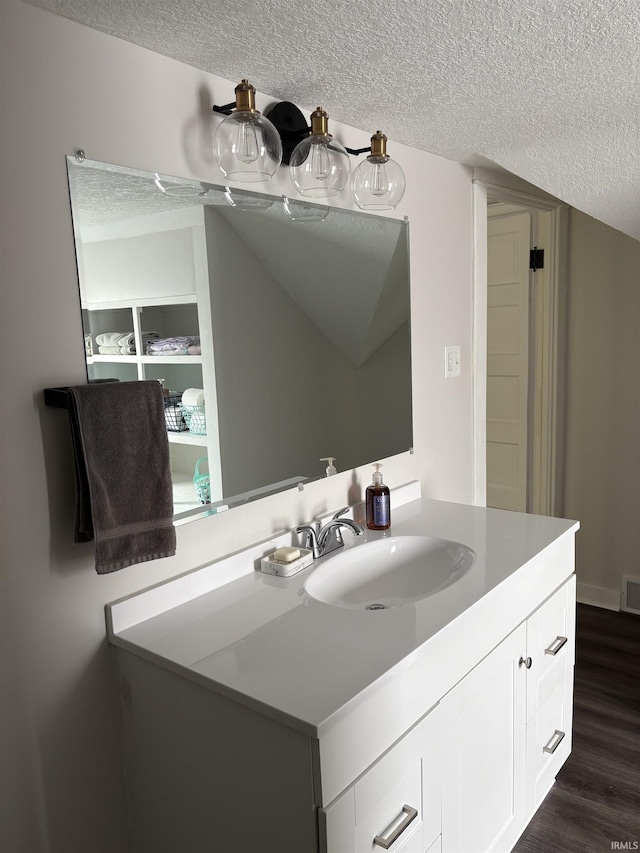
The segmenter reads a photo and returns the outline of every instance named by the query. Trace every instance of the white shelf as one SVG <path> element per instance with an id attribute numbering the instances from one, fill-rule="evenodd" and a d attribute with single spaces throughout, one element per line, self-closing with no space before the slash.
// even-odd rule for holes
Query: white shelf
<path id="1" fill-rule="evenodd" d="M 139 363 L 152 364 L 202 364 L 202 355 L 170 356 L 161 356 L 111 355 L 96 354 L 98 355 L 87 356 L 87 364 L 100 363 L 130 363 L 135 364 Z"/>
<path id="2" fill-rule="evenodd" d="M 137 307 L 155 307 L 188 304 L 195 304 L 197 300 L 196 294 L 181 294 L 183 295 L 161 296 L 157 296 L 146 298 L 138 298 L 100 302 L 81 302 L 82 309 L 92 311 L 111 310 L 123 308 L 131 309 Z"/>
<path id="3" fill-rule="evenodd" d="M 168 356 L 154 356 L 146 355 L 138 357 L 140 362 L 146 364 L 152 364 L 156 363 L 161 364 L 202 364 L 202 355 Z"/>
<path id="4" fill-rule="evenodd" d="M 91 356 L 87 356 L 87 364 L 102 363 L 119 363 L 136 364 L 138 361 L 138 357 L 134 355 L 106 355 L 99 354 Z"/>
<path id="5" fill-rule="evenodd" d="M 188 431 L 176 432 L 167 431 L 168 439 L 170 443 L 207 447 L 207 435 L 195 435 Z"/>

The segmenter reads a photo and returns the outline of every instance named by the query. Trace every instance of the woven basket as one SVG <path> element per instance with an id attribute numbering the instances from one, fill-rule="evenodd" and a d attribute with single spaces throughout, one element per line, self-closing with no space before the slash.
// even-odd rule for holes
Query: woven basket
<path id="1" fill-rule="evenodd" d="M 196 462 L 193 480 L 199 500 L 201 504 L 207 504 L 211 502 L 210 477 L 209 473 L 200 473 L 200 467 L 201 463 L 208 463 L 208 459 L 205 457 L 201 457 Z"/>
<path id="2" fill-rule="evenodd" d="M 206 427 L 205 406 L 190 406 L 180 403 L 180 407 L 182 411 L 188 428 L 191 433 L 195 435 L 207 435 Z"/>
<path id="3" fill-rule="evenodd" d="M 181 395 L 170 395 L 164 398 L 164 411 L 167 430 L 171 432 L 183 432 L 188 430 L 181 407 Z"/>

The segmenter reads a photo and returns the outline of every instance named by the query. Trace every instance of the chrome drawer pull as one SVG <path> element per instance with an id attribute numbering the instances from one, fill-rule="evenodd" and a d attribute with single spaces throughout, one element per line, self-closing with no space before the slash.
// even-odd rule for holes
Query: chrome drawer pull
<path id="1" fill-rule="evenodd" d="M 543 752 L 551 754 L 555 752 L 565 736 L 564 732 L 556 730 L 548 743 L 543 748 Z"/>
<path id="2" fill-rule="evenodd" d="M 545 649 L 545 654 L 555 656 L 563 647 L 567 642 L 567 637 L 558 636 L 551 644 L 548 648 Z"/>
<path id="3" fill-rule="evenodd" d="M 398 838 L 416 817 L 418 813 L 417 809 L 405 804 L 402 809 L 401 814 L 406 814 L 406 816 L 398 826 L 392 831 L 390 835 L 386 837 L 379 835 L 374 837 L 373 843 L 385 849 L 389 849 Z"/>
<path id="4" fill-rule="evenodd" d="M 529 656 L 525 658 L 525 657 L 521 656 L 518 662 L 519 666 L 525 665 L 526 669 L 530 669 L 532 665 L 532 658 Z"/>

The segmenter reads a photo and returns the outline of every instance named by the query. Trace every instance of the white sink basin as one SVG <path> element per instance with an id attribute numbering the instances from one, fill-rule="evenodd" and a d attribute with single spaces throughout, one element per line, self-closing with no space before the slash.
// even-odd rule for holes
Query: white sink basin
<path id="1" fill-rule="evenodd" d="M 454 583 L 468 571 L 475 558 L 473 551 L 461 544 L 446 540 L 422 536 L 394 536 L 354 546 L 328 557 L 311 574 L 303 586 L 310 596 L 325 603 L 345 608 L 379 610 L 410 604 L 440 591 Z"/>

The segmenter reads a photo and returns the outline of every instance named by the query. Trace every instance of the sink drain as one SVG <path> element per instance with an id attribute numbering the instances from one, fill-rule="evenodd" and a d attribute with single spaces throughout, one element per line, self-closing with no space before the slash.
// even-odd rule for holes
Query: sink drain
<path id="1" fill-rule="evenodd" d="M 386 605 L 379 603 L 373 603 L 369 605 L 364 609 L 371 610 L 381 610 L 386 609 Z"/>

